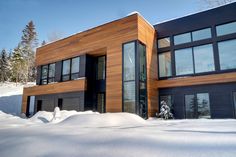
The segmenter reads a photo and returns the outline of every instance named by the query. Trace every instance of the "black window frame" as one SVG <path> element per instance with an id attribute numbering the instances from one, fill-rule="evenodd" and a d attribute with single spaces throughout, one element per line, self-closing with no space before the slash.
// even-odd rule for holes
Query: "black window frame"
<path id="1" fill-rule="evenodd" d="M 54 63 L 56 62 L 44 65 L 41 66 L 41 70 L 40 81 L 40 85 L 45 85 L 55 82 L 56 68 L 56 63 Z M 53 65 L 51 64 L 55 64 L 54 69 L 54 77 L 49 77 L 49 69 L 50 65 Z M 42 78 L 43 68 L 44 67 L 46 66 L 47 68 L 47 74 L 46 78 Z M 46 80 L 46 84 L 43 84 L 43 80 Z M 50 79 L 54 80 L 51 82 L 49 82 L 49 78 Z"/>
<path id="2" fill-rule="evenodd" d="M 80 70 L 81 72 L 80 67 L 80 61 L 81 63 L 80 58 L 81 60 L 80 56 L 77 56 L 75 57 L 63 60 L 62 61 L 61 76 L 61 82 L 64 82 L 78 79 L 79 77 L 80 79 Z M 79 58 L 79 72 L 73 73 L 72 72 L 72 60 L 75 58 Z M 69 67 L 70 69 L 68 74 L 64 74 L 63 76 L 63 69 L 64 61 L 68 61 L 69 59 L 70 63 Z M 72 79 L 72 75 L 78 75 L 78 78 L 74 79 Z M 63 78 L 65 77 L 69 77 L 69 78 L 65 80 Z"/>

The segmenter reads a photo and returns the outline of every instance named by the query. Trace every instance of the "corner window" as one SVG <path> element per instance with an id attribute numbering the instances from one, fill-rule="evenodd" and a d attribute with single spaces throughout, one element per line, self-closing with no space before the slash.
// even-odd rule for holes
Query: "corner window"
<path id="1" fill-rule="evenodd" d="M 190 33 L 186 33 L 174 36 L 174 44 L 177 45 L 185 43 L 191 42 L 191 33 L 189 32 Z"/>
<path id="2" fill-rule="evenodd" d="M 55 63 L 51 64 L 50 64 L 42 66 L 41 71 L 41 84 L 46 84 L 51 83 L 55 81 Z"/>
<path id="3" fill-rule="evenodd" d="M 180 75 L 193 74 L 194 72 L 193 63 L 192 48 L 187 48 L 185 49 L 176 50 L 175 53 L 175 57 L 176 71 L 176 75 Z"/>
<path id="4" fill-rule="evenodd" d="M 207 39 L 212 37 L 211 32 L 211 28 L 205 28 L 207 29 L 203 29 L 192 32 L 192 37 L 193 41 L 199 41 L 197 40 Z"/>
<path id="5" fill-rule="evenodd" d="M 159 39 L 158 42 L 158 48 L 163 48 L 171 46 L 170 45 L 170 37 L 166 37 L 166 38 Z"/>
<path id="6" fill-rule="evenodd" d="M 220 69 L 222 70 L 231 69 L 235 69 L 236 67 L 236 39 L 232 39 L 234 40 L 223 41 L 218 43 L 219 54 L 220 62 Z"/>
<path id="7" fill-rule="evenodd" d="M 215 69 L 214 61 L 213 50 L 212 44 L 207 45 L 199 46 L 193 48 L 194 56 L 195 72 L 196 73 L 207 72 L 214 71 Z"/>
<path id="8" fill-rule="evenodd" d="M 164 52 L 166 53 L 159 54 L 159 77 L 168 77 L 172 75 L 171 62 L 171 53 L 169 52 Z"/>
<path id="9" fill-rule="evenodd" d="M 236 22 L 232 22 L 230 23 L 229 23 L 221 25 L 216 26 L 217 36 L 228 35 L 226 34 L 236 33 Z"/>

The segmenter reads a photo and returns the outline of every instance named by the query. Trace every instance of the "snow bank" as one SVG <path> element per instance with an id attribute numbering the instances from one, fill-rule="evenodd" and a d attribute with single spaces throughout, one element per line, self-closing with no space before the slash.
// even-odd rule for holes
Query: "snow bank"
<path id="1" fill-rule="evenodd" d="M 126 113 L 106 113 L 104 114 L 79 114 L 71 116 L 60 123 L 60 125 L 69 125 L 85 127 L 111 127 L 130 126 L 137 126 L 146 124 L 146 121 L 140 117 L 134 114 Z"/>

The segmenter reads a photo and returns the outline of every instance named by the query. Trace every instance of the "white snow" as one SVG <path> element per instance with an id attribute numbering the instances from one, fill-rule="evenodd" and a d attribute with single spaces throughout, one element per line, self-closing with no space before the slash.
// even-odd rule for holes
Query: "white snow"
<path id="1" fill-rule="evenodd" d="M 26 86 L 31 86 L 36 84 L 32 82 L 27 83 L 27 85 L 24 85 L 20 83 L 16 84 L 17 83 L 8 82 L 4 82 L 6 83 L 0 83 L 0 110 L 4 111 L 4 112 L 19 116 L 21 112 L 22 95 L 23 91 L 23 87 Z"/>
<path id="2" fill-rule="evenodd" d="M 23 119 L 0 111 L 0 157 L 14 157 L 19 156 L 30 157 L 34 156 L 41 157 L 49 157 L 53 156 L 58 157 L 92 157 L 96 156 L 117 157 L 123 156 L 134 157 L 140 156 L 145 157 L 181 157 L 185 156 L 190 157 L 235 157 L 236 151 L 236 119 L 222 119 L 174 120 L 163 120 L 152 118 L 145 120 L 136 115 L 127 113 L 109 113 L 101 114 L 91 111 L 81 112 L 60 110 L 56 109 L 55 112 L 51 112 L 41 111 L 37 113 L 32 117 L 28 119 Z M 20 95 L 22 91 L 22 86 L 0 85 L 0 103 L 5 96 L 11 97 L 18 93 Z M 9 102 L 3 104 L 11 106 L 13 101 L 8 99 Z"/>
<path id="3" fill-rule="evenodd" d="M 0 157 L 14 157 L 22 154 L 26 157 L 33 157 L 31 156 L 44 157 L 56 156 L 59 157 L 73 157 L 77 156 L 90 157 L 99 156 L 113 157 L 128 156 L 134 157 L 138 156 L 147 157 L 180 157 L 184 156 L 191 157 L 220 157 L 224 156 L 231 157 L 235 157 L 236 151 L 236 120 L 232 119 L 218 120 L 207 120 L 203 119 L 195 120 L 170 120 L 166 121 L 153 118 L 145 120 L 136 115 L 127 113 L 109 113 L 101 114 L 90 111 L 85 112 L 67 111 L 61 111 L 60 122 L 52 122 L 54 112 L 49 112 L 41 111 L 29 119 L 23 119 L 0 112 Z"/>

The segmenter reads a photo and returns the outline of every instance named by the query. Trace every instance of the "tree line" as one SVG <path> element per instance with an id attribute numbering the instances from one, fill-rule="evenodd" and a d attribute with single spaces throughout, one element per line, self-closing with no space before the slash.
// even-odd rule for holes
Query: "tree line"
<path id="1" fill-rule="evenodd" d="M 38 42 L 36 30 L 33 21 L 30 21 L 25 27 L 22 32 L 21 40 L 20 41 L 16 47 L 8 52 L 7 52 L 6 48 L 1 50 L 0 59 L 0 82 L 10 81 L 13 82 L 21 82 L 25 83 L 30 82 L 34 82 L 36 78 L 35 54 L 36 47 L 38 46 Z M 43 44 L 45 44 L 45 41 L 43 41 Z"/>

